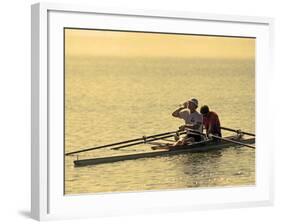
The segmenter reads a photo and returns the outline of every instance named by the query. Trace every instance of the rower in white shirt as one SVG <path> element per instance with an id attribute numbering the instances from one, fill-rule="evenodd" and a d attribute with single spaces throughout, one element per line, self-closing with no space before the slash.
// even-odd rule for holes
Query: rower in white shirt
<path id="1" fill-rule="evenodd" d="M 199 134 L 204 132 L 203 131 L 203 116 L 196 110 L 198 106 L 198 100 L 194 98 L 192 98 L 186 102 L 179 108 L 172 113 L 172 116 L 185 120 L 185 124 L 179 127 L 180 130 L 187 130 L 187 135 L 180 139 L 176 139 L 177 141 L 175 145 L 182 145 L 187 144 L 191 142 L 198 142 L 202 140 L 202 135 Z M 196 132 L 188 132 L 188 129 L 192 129 Z M 197 132 L 199 133 L 194 133 Z"/>

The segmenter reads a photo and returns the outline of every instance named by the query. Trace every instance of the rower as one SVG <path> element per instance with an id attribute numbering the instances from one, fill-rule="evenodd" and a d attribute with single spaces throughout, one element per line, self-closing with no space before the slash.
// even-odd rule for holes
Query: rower
<path id="1" fill-rule="evenodd" d="M 178 128 L 182 131 L 187 129 L 187 135 L 184 137 L 180 139 L 175 139 L 178 141 L 174 144 L 177 145 L 182 145 L 187 144 L 193 142 L 199 142 L 203 139 L 200 138 L 202 137 L 201 133 L 203 133 L 203 116 L 196 110 L 198 106 L 198 100 L 194 98 L 192 98 L 186 102 L 179 108 L 172 113 L 172 116 L 178 118 L 183 119 L 186 123 Z M 188 129 L 195 131 L 195 132 L 188 131 Z"/>
<path id="2" fill-rule="evenodd" d="M 218 116 L 217 113 L 214 112 L 209 110 L 209 107 L 206 105 L 205 105 L 201 107 L 200 112 L 203 116 L 203 121 L 204 127 L 206 130 L 206 136 L 213 135 L 217 136 L 222 137 L 221 130 L 220 121 Z"/>

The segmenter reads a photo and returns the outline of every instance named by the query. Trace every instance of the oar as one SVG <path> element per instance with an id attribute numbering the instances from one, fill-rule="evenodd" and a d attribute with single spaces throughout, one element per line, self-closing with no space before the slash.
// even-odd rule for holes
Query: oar
<path id="1" fill-rule="evenodd" d="M 246 134 L 244 135 L 254 136 L 255 138 L 255 134 L 246 132 L 239 130 L 237 130 L 225 127 L 221 127 L 221 129 L 234 132 L 239 133 Z"/>
<path id="2" fill-rule="evenodd" d="M 85 152 L 98 149 L 114 146 L 124 144 L 133 142 L 143 140 L 157 137 L 166 135 L 170 134 L 174 133 L 172 134 L 178 133 L 175 131 L 171 131 L 173 132 L 167 132 L 159 134 L 148 136 L 144 136 L 141 138 L 139 138 L 128 140 L 115 143 L 108 144 L 106 145 L 98 146 L 90 148 L 80 150 L 71 152 L 65 154 L 66 156 L 83 152 Z"/>
<path id="3" fill-rule="evenodd" d="M 145 139 L 141 140 L 143 141 L 139 141 L 134 143 L 123 145 L 116 147 L 110 149 L 115 150 L 128 147 L 136 145 L 143 144 L 157 140 L 159 140 L 172 137 L 175 135 L 173 134 L 169 134 L 171 135 L 166 135 L 161 137 L 148 139 L 149 140 Z M 179 135 L 185 134 L 187 132 L 183 131 L 185 132 L 178 132 Z"/>
<path id="4" fill-rule="evenodd" d="M 229 142 L 240 145 L 255 149 L 255 146 L 247 144 L 233 140 L 226 138 L 220 137 L 215 135 L 209 134 L 210 137 L 221 140 Z"/>

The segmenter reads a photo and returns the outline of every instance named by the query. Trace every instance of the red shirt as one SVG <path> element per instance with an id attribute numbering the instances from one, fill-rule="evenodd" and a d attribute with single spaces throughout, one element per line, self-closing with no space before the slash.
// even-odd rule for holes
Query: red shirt
<path id="1" fill-rule="evenodd" d="M 216 135 L 221 136 L 221 132 L 220 123 L 218 115 L 214 112 L 210 111 L 207 115 L 203 117 L 203 122 L 204 126 L 209 133 Z"/>

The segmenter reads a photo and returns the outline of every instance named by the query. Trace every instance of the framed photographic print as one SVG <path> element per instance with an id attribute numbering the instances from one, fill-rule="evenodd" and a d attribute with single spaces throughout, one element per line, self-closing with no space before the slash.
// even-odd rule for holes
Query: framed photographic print
<path id="1" fill-rule="evenodd" d="M 32 6 L 32 200 L 32 217 L 39 220 L 62 218 L 92 217 L 211 208 L 255 206 L 273 204 L 273 174 L 272 157 L 273 149 L 270 132 L 263 131 L 270 129 L 271 118 L 267 116 L 266 108 L 270 106 L 270 91 L 272 72 L 272 40 L 273 18 L 204 14 L 199 13 L 109 9 L 99 9 L 80 6 L 39 3 Z"/>

